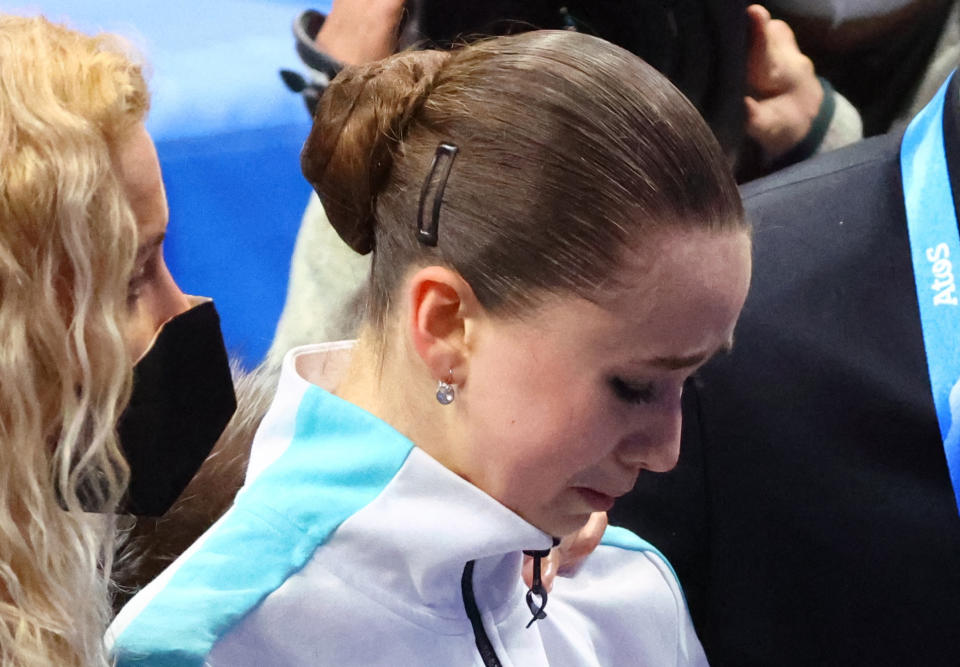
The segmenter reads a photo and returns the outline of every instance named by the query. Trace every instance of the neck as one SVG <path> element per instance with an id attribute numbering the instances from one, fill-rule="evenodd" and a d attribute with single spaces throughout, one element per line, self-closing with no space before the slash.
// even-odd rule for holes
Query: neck
<path id="1" fill-rule="evenodd" d="M 382 342 L 382 335 L 366 327 L 359 338 L 347 370 L 334 393 L 386 422 L 440 462 L 452 469 L 451 461 L 455 461 L 456 441 L 454 425 L 455 405 L 447 406 L 440 405 L 435 398 L 436 384 L 406 338 L 395 331 L 386 335 L 386 344 Z"/>

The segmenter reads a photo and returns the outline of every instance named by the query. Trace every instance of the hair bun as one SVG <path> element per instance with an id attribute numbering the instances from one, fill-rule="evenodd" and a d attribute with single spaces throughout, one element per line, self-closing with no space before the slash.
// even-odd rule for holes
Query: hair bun
<path id="1" fill-rule="evenodd" d="M 433 89 L 437 76 L 450 57 L 450 53 L 437 51 L 410 51 L 373 63 L 344 69 L 331 83 L 320 99 L 312 128 L 301 155 L 301 166 L 304 175 L 320 196 L 330 222 L 343 240 L 358 253 L 365 254 L 373 250 L 376 199 L 391 169 L 394 149 L 404 137 L 405 131 Z"/>

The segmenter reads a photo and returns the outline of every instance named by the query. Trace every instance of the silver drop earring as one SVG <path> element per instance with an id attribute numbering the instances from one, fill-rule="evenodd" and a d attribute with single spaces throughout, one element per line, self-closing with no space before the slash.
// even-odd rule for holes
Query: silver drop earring
<path id="1" fill-rule="evenodd" d="M 436 394 L 436 398 L 439 403 L 443 405 L 448 405 L 454 401 L 455 397 L 455 386 L 453 383 L 453 379 L 452 368 L 449 372 L 448 382 L 443 380 L 439 380 Z"/>

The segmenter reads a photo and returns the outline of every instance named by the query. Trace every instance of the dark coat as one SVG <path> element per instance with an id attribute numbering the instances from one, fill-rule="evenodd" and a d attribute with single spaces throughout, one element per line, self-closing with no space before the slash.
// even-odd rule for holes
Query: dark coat
<path id="1" fill-rule="evenodd" d="M 754 272 L 751 290 L 739 324 L 732 354 L 707 366 L 685 391 L 684 440 L 679 468 L 665 475 L 643 473 L 634 492 L 620 501 L 610 520 L 631 528 L 661 548 L 673 562 L 684 585 L 697 628 L 711 662 L 716 665 L 960 665 L 960 525 L 930 392 L 905 217 L 899 161 L 900 135 L 887 135 L 814 159 L 745 187 L 742 193 L 754 228 Z M 960 88 L 948 91 L 946 138 L 955 202 L 960 191 Z"/>
<path id="2" fill-rule="evenodd" d="M 748 40 L 747 3 L 743 0 L 672 0 L 668 2 L 637 2 L 630 0 L 490 0 L 454 3 L 434 0 L 417 0 L 408 4 L 412 18 L 404 32 L 402 43 L 421 43 L 424 39 L 444 46 L 484 34 L 507 34 L 533 28 L 559 29 L 572 28 L 601 37 L 635 53 L 666 76 L 691 100 L 706 119 L 726 152 L 735 153 L 743 140 L 745 79 Z"/>

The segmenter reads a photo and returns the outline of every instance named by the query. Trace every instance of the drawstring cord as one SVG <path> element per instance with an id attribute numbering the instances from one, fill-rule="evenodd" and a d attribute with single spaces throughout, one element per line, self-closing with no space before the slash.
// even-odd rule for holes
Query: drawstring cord
<path id="1" fill-rule="evenodd" d="M 541 560 L 549 555 L 551 549 L 544 550 L 526 550 L 522 553 L 532 557 L 533 561 L 532 585 L 526 594 L 526 602 L 531 613 L 532 617 L 525 628 L 530 628 L 535 621 L 546 618 L 545 608 L 548 600 L 548 593 L 541 580 Z M 553 547 L 557 546 L 560 542 L 560 538 L 553 538 Z M 538 599 L 538 601 L 533 600 L 535 595 Z"/>

